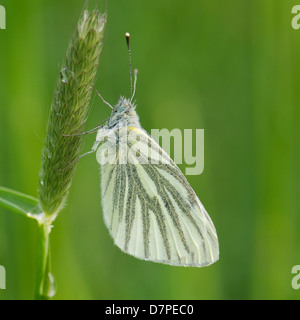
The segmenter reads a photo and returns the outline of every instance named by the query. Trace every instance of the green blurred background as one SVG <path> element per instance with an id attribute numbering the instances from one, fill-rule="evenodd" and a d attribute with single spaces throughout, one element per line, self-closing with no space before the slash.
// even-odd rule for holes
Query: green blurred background
<path id="1" fill-rule="evenodd" d="M 136 97 L 142 126 L 149 131 L 153 128 L 205 129 L 205 169 L 201 175 L 187 177 L 215 223 L 220 243 L 220 260 L 214 265 L 204 268 L 173 267 L 138 260 L 123 253 L 114 245 L 102 220 L 99 166 L 93 155 L 81 159 L 75 175 L 66 206 L 55 222 L 51 237 L 53 270 L 57 283 L 57 299 L 299 299 L 300 292 L 291 288 L 292 267 L 300 263 L 299 169 L 300 115 L 300 31 L 291 29 L 292 7 L 300 2 L 281 0 L 199 0 L 111 1 L 100 1 L 100 8 L 109 12 L 102 57 L 96 86 L 109 103 L 116 104 L 120 94 L 128 96 L 130 91 L 127 50 L 124 37 L 124 32 L 131 32 L 132 66 L 139 69 Z M 0 32 L 0 184 L 36 196 L 41 152 L 53 90 L 66 49 L 85 1 L 79 0 L 2 0 L 0 4 L 6 7 L 7 29 Z M 33 292 L 37 228 L 34 222 L 0 208 L 0 264 L 5 266 L 7 274 L 7 290 L 0 290 L 0 299 L 32 299 Z M 94 95 L 92 109 L 86 129 L 92 128 L 110 115 L 110 110 Z M 91 148 L 96 135 L 86 137 L 83 153 Z M 91 9 L 96 1 L 90 1 Z"/>

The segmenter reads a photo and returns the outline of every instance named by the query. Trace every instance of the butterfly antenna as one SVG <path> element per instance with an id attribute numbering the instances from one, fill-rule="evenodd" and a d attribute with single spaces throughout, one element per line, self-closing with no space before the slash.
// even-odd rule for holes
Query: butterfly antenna
<path id="1" fill-rule="evenodd" d="M 97 95 L 100 97 L 104 104 L 105 103 L 107 105 L 113 110 L 114 108 L 105 100 L 104 99 L 98 91 L 94 86 L 95 85 L 92 86 Z"/>
<path id="2" fill-rule="evenodd" d="M 132 103 L 133 97 L 134 99 L 136 89 L 137 77 L 138 69 L 135 69 L 134 72 L 134 80 L 133 93 L 131 97 L 130 103 L 131 101 Z"/>
<path id="3" fill-rule="evenodd" d="M 128 48 L 129 60 L 130 77 L 130 89 L 131 87 L 130 93 L 131 98 L 133 93 L 132 90 L 133 89 L 132 82 L 132 72 L 131 59 L 130 42 L 130 34 L 127 32 L 125 35 L 126 39 L 127 47 Z"/>

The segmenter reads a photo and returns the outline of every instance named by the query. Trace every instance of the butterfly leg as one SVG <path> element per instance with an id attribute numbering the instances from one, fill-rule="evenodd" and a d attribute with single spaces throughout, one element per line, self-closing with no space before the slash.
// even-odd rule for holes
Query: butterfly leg
<path id="1" fill-rule="evenodd" d="M 105 122 L 109 120 L 107 119 L 103 121 L 94 128 L 88 131 L 75 134 L 61 134 L 66 137 L 75 136 L 85 135 L 97 132 L 97 131 L 103 127 Z"/>
<path id="2" fill-rule="evenodd" d="M 62 172 L 66 170 L 68 168 L 73 164 L 77 162 L 78 160 L 87 155 L 95 152 L 97 148 L 94 149 L 94 146 L 92 150 L 85 153 L 81 155 L 67 165 L 65 168 L 61 169 L 56 169 L 57 171 Z"/>

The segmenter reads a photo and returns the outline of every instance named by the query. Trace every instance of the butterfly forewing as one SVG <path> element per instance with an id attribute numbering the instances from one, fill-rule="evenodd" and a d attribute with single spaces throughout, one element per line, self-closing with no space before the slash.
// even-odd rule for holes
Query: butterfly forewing
<path id="1" fill-rule="evenodd" d="M 127 136 L 123 142 L 118 141 L 116 149 L 113 150 L 115 144 L 103 144 L 97 151 L 97 159 L 102 159 L 110 153 L 110 158 L 115 160 L 108 163 L 102 163 L 102 199 L 104 219 L 116 245 L 125 252 L 141 259 L 174 265 L 193 266 L 203 266 L 208 265 L 218 260 L 219 252 L 217 235 L 213 224 L 205 209 L 185 177 L 175 163 L 171 160 L 169 156 L 154 140 L 148 133 L 141 128 L 129 126 L 124 128 L 122 137 Z"/>

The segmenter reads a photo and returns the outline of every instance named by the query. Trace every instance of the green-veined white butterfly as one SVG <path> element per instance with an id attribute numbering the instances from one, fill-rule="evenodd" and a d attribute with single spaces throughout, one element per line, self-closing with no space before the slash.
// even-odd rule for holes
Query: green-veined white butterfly
<path id="1" fill-rule="evenodd" d="M 97 152 L 97 160 L 101 166 L 101 189 L 104 220 L 116 245 L 123 251 L 138 258 L 171 265 L 200 267 L 210 265 L 219 259 L 219 249 L 218 240 L 215 228 L 207 212 L 183 174 L 172 159 L 146 131 L 141 127 L 134 102 L 132 102 L 136 85 L 136 72 L 135 74 L 134 90 L 130 100 L 122 97 L 114 108 L 99 95 L 103 101 L 113 109 L 108 122 L 98 130 L 97 138 L 92 150 Z M 128 47 L 129 34 L 126 34 Z"/>

